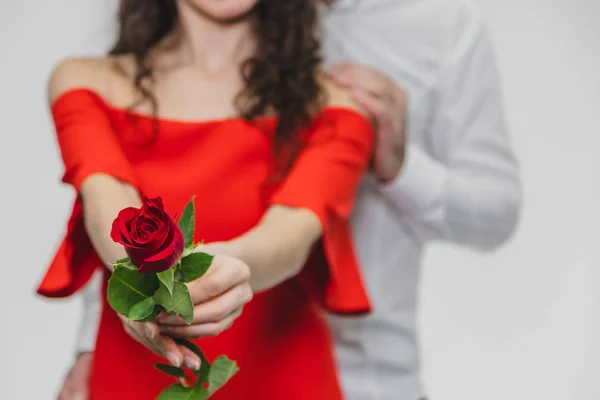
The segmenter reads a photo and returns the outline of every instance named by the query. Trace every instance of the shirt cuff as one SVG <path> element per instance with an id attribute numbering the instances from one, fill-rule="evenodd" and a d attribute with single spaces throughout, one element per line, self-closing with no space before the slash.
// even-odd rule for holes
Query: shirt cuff
<path id="1" fill-rule="evenodd" d="M 83 314 L 78 334 L 76 340 L 76 353 L 79 354 L 93 351 L 95 347 L 101 314 L 101 301 L 100 286 L 101 288 L 100 274 L 96 273 L 82 292 L 83 310 Z"/>
<path id="2" fill-rule="evenodd" d="M 447 176 L 447 170 L 445 166 L 414 145 L 408 145 L 406 149 L 404 165 L 394 180 L 377 185 L 378 191 L 391 203 L 402 212 L 410 214 L 431 213 L 441 212 L 443 208 L 443 198 Z"/>

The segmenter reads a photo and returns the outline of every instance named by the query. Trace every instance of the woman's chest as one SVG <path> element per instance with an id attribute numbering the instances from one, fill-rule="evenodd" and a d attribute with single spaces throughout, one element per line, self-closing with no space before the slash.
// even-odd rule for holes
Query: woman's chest
<path id="1" fill-rule="evenodd" d="M 195 195 L 196 217 L 196 240 L 208 242 L 231 239 L 254 227 L 266 209 L 268 202 L 269 180 L 273 172 L 272 146 L 268 135 L 263 131 L 241 120 L 203 123 L 197 127 L 183 125 L 157 130 L 153 145 L 133 144 L 124 139 L 124 149 L 138 176 L 142 194 L 149 197 L 161 196 L 169 213 L 173 215 L 181 212 L 191 197 Z"/>

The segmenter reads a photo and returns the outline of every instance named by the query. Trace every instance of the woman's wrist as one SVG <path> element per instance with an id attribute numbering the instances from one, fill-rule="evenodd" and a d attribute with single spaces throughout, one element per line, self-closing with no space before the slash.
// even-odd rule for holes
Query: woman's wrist
<path id="1" fill-rule="evenodd" d="M 205 244 L 200 244 L 195 248 L 194 252 L 206 253 L 214 256 L 218 254 L 226 255 L 237 258 L 241 258 L 241 252 L 238 245 L 233 241 L 228 241 L 226 242 L 216 242 Z"/>

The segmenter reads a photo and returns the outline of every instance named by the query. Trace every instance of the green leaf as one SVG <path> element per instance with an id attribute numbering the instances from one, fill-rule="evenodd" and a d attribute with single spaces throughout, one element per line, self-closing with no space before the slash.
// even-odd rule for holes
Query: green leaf
<path id="1" fill-rule="evenodd" d="M 155 292 L 159 287 L 159 281 L 155 274 L 142 274 L 136 271 L 125 268 L 118 268 L 113 273 L 108 283 L 107 298 L 110 305 L 117 313 L 128 317 L 133 307 L 139 303 L 153 296 Z"/>
<path id="2" fill-rule="evenodd" d="M 239 368 L 236 362 L 229 359 L 225 356 L 219 356 L 212 363 L 208 376 L 208 394 L 211 395 L 226 384 L 230 378 L 234 376 L 239 370 Z"/>
<path id="3" fill-rule="evenodd" d="M 182 259 L 180 268 L 178 276 L 180 281 L 185 282 L 189 282 L 197 279 L 203 275 L 207 271 L 211 264 L 214 257 L 211 255 L 205 253 L 197 252 L 198 253 L 193 253 L 186 257 Z"/>
<path id="4" fill-rule="evenodd" d="M 173 293 L 174 275 L 174 270 L 175 269 L 171 268 L 167 270 L 159 273 L 157 273 L 157 275 L 158 279 L 162 282 L 169 292 L 169 293 L 172 297 Z"/>
<path id="5" fill-rule="evenodd" d="M 134 305 L 129 311 L 128 318 L 133 321 L 140 321 L 145 320 L 149 317 L 154 315 L 157 304 L 152 297 L 149 297 Z"/>
<path id="6" fill-rule="evenodd" d="M 201 387 L 197 387 L 187 388 L 180 385 L 175 384 L 175 385 L 170 386 L 161 393 L 157 400 L 205 400 L 209 397 L 205 389 Z"/>
<path id="7" fill-rule="evenodd" d="M 194 353 L 199 357 L 201 362 L 201 366 L 199 370 L 194 372 L 198 380 L 198 384 L 202 384 L 208 382 L 208 374 L 210 370 L 210 364 L 209 362 L 200 348 L 192 342 L 184 339 L 178 338 L 174 338 L 175 342 L 180 345 L 186 347 Z"/>
<path id="8" fill-rule="evenodd" d="M 133 265 L 128 257 L 126 257 L 116 261 L 112 264 L 115 269 L 120 268 L 125 268 L 133 270 L 137 270 L 138 268 L 134 265 Z"/>
<path id="9" fill-rule="evenodd" d="M 154 295 L 154 300 L 168 311 L 178 313 L 189 326 L 193 319 L 193 304 L 188 290 L 185 284 L 178 282 L 174 282 L 173 291 L 172 296 L 164 285 L 160 285 L 160 286 Z"/>
<path id="10" fill-rule="evenodd" d="M 186 257 L 193 253 L 196 248 L 197 248 L 198 244 L 198 243 L 196 244 L 192 244 L 191 246 L 184 248 L 184 250 L 182 254 L 182 258 Z"/>
<path id="11" fill-rule="evenodd" d="M 179 221 L 179 225 L 183 233 L 184 239 L 184 248 L 192 247 L 194 233 L 195 221 L 195 203 L 194 205 L 195 196 L 192 197 L 186 206 L 181 217 Z"/>
<path id="12" fill-rule="evenodd" d="M 181 378 L 186 377 L 186 373 L 185 372 L 182 368 L 173 366 L 174 365 L 162 364 L 155 364 L 155 367 L 164 373 L 174 377 Z"/>

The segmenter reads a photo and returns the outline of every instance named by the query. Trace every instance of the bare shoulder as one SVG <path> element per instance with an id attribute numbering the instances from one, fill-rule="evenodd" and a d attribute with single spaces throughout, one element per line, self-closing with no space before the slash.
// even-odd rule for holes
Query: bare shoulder
<path id="1" fill-rule="evenodd" d="M 48 83 L 48 100 L 50 104 L 63 94 L 74 89 L 84 88 L 92 90 L 109 101 L 111 101 L 115 86 L 122 85 L 126 81 L 122 66 L 123 60 L 111 57 L 99 57 L 97 58 L 70 58 L 62 60 L 54 69 L 51 74 Z"/>
<path id="2" fill-rule="evenodd" d="M 338 84 L 332 79 L 325 76 L 321 78 L 321 84 L 326 96 L 326 107 L 339 107 L 348 108 L 356 111 L 363 115 L 367 116 L 366 110 L 353 99 L 352 94 L 350 90 Z"/>

